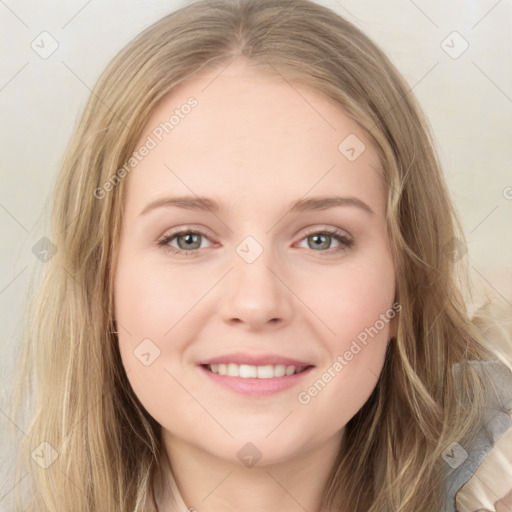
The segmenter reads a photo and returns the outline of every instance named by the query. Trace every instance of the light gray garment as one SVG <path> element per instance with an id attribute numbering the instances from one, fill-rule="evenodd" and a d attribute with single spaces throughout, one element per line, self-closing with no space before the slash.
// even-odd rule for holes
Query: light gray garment
<path id="1" fill-rule="evenodd" d="M 488 390 L 489 400 L 484 420 L 475 440 L 470 447 L 459 446 L 447 447 L 446 454 L 442 456 L 447 461 L 446 498 L 443 512 L 457 512 L 456 505 L 456 495 L 461 488 L 473 475 L 498 440 L 508 429 L 512 428 L 512 374 L 509 369 L 502 364 L 492 361 L 470 361 L 456 364 L 453 371 L 456 378 L 462 365 L 472 365 L 482 376 Z M 457 466 L 457 458 L 466 460 Z M 512 474 L 510 476 L 512 489 Z"/>

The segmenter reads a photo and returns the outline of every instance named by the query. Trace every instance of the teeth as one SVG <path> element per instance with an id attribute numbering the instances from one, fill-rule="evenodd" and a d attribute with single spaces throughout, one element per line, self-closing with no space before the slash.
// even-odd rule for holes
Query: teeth
<path id="1" fill-rule="evenodd" d="M 239 365 L 234 363 L 224 364 L 219 364 L 207 365 L 211 372 L 221 375 L 225 375 L 233 377 L 254 378 L 264 379 L 278 377 L 289 376 L 302 371 L 306 368 L 305 366 L 299 367 L 291 365 L 284 365 L 280 364 L 276 365 L 272 365 L 256 366 L 244 364 Z"/>
<path id="2" fill-rule="evenodd" d="M 259 366 L 257 367 L 258 377 L 260 379 L 273 378 L 275 375 L 274 371 L 274 367 L 271 365 L 268 365 L 264 366 Z"/>
<path id="3" fill-rule="evenodd" d="M 280 377 L 285 376 L 286 372 L 286 366 L 284 365 L 275 365 L 275 367 L 273 367 L 274 375 L 276 377 Z M 294 367 L 292 366 L 289 368 L 294 370 Z"/>
<path id="4" fill-rule="evenodd" d="M 238 376 L 245 378 L 257 378 L 258 376 L 258 367 L 249 365 L 241 364 L 239 368 Z"/>

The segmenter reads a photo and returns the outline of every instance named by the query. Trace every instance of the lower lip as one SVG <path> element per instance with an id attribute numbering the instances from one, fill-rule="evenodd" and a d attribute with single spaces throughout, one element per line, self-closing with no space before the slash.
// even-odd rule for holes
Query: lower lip
<path id="1" fill-rule="evenodd" d="M 314 367 L 310 367 L 299 373 L 288 376 L 268 378 L 267 379 L 235 377 L 214 373 L 208 370 L 203 365 L 198 368 L 210 379 L 215 383 L 237 393 L 249 396 L 265 396 L 274 394 L 294 387 L 312 371 Z"/>

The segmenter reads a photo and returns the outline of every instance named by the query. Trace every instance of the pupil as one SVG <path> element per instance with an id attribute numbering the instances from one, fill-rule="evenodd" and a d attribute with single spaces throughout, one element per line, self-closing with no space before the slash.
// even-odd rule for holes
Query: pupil
<path id="1" fill-rule="evenodd" d="M 178 238 L 178 242 L 179 242 L 180 238 L 186 239 L 185 240 L 185 244 L 183 245 L 186 245 L 185 249 L 190 249 L 191 245 L 198 242 L 197 241 L 199 235 L 191 233 L 187 233 L 189 234 L 183 235 Z M 181 243 L 177 243 L 183 250 L 183 247 L 181 247 Z M 196 248 L 198 247 L 193 247 Z"/>
<path id="2" fill-rule="evenodd" d="M 312 237 L 315 241 L 314 242 L 314 247 L 311 248 L 320 248 L 318 247 L 325 248 L 329 248 L 329 243 L 328 239 L 330 239 L 330 237 L 325 235 L 312 235 Z"/>

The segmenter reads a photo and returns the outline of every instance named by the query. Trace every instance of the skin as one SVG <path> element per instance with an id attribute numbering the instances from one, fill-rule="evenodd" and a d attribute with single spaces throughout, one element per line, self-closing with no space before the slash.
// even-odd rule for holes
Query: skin
<path id="1" fill-rule="evenodd" d="M 364 404 L 377 383 L 390 337 L 396 335 L 396 316 L 307 404 L 298 403 L 297 394 L 309 388 L 351 345 L 352 341 L 391 307 L 395 296 L 395 271 L 385 222 L 385 201 L 377 156 L 365 134 L 328 98 L 308 87 L 255 71 L 240 61 L 223 70 L 204 72 L 179 85 L 155 108 L 137 147 L 143 144 L 152 131 L 193 95 L 199 103 L 128 175 L 120 247 L 115 273 L 115 315 L 120 324 L 119 349 L 131 386 L 145 408 L 162 426 L 165 451 L 185 504 L 199 511 L 316 511 L 347 423 Z M 315 364 L 312 373 L 297 386 L 270 396 L 247 397 L 213 384 L 195 365 L 200 360 L 239 351 L 257 354 L 279 354 Z M 287 214 L 289 203 L 300 198 L 326 195 L 352 196 L 365 202 L 374 213 L 352 206 Z M 195 228 L 205 233 L 197 256 L 177 255 L 157 245 L 157 241 L 176 228 Z M 164 196 L 209 196 L 224 205 L 219 213 L 162 207 L 140 215 L 147 204 Z M 327 237 L 319 250 L 308 230 L 320 231 L 334 228 L 355 242 L 337 253 L 340 243 Z M 355 161 L 350 161 L 337 149 L 341 141 L 354 133 L 367 147 Z M 147 337 L 160 349 L 160 355 L 147 367 L 133 354 L 135 348 Z M 252 236 L 264 250 L 254 262 L 248 264 L 235 250 L 247 236 Z M 236 454 L 249 441 L 261 452 L 261 459 L 252 468 L 242 464 Z M 158 491 L 160 510 L 172 510 L 168 497 Z M 183 236 L 168 243 L 177 250 L 187 245 Z"/>
<path id="2" fill-rule="evenodd" d="M 512 488 L 509 493 L 500 500 L 494 504 L 494 506 L 496 510 L 496 512 L 508 512 L 512 511 Z"/>

